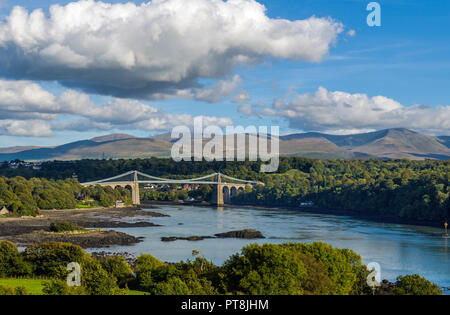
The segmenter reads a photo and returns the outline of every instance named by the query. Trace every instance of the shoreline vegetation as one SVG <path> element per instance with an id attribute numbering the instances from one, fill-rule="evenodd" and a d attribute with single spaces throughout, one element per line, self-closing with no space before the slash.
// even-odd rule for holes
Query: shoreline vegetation
<path id="1" fill-rule="evenodd" d="M 42 210 L 40 217 L 29 217 L 25 218 L 17 217 L 0 218 L 0 240 L 9 240 L 21 246 L 44 243 L 49 241 L 62 242 L 67 242 L 82 246 L 84 248 L 99 248 L 108 247 L 114 245 L 131 245 L 142 241 L 142 238 L 129 235 L 125 233 L 113 231 L 99 230 L 100 229 L 105 229 L 141 227 L 158 227 L 159 225 L 146 221 L 150 218 L 168 216 L 160 213 L 149 211 L 143 211 L 138 207 L 116 208 L 101 208 L 62 210 Z M 67 223 L 83 229 L 78 231 L 56 232 L 52 231 L 52 225 Z M 130 223 L 125 221 L 132 216 L 137 222 Z"/>
<path id="2" fill-rule="evenodd" d="M 394 284 L 384 279 L 374 291 L 369 286 L 367 280 L 370 276 L 370 272 L 362 262 L 361 257 L 352 250 L 335 248 L 325 243 L 318 242 L 310 244 L 294 243 L 276 244 L 251 244 L 244 247 L 240 252 L 230 256 L 222 265 L 218 266 L 202 257 L 198 251 L 193 251 L 194 260 L 183 261 L 176 263 L 165 263 L 148 254 L 143 254 L 129 263 L 125 257 L 119 255 L 107 256 L 96 256 L 86 253 L 81 247 L 67 243 L 48 242 L 29 246 L 21 252 L 14 243 L 7 241 L 0 241 L 0 295 L 29 295 L 33 294 L 58 295 L 122 295 L 139 294 L 164 295 L 351 295 L 442 295 L 443 291 L 438 286 L 417 274 L 398 277 Z M 69 272 L 66 268 L 68 264 L 74 262 L 80 265 L 81 286 L 69 287 L 66 281 Z"/>
<path id="3" fill-rule="evenodd" d="M 116 200 L 121 200 L 127 205 L 131 204 L 130 192 L 126 189 L 95 186 L 83 187 L 78 183 L 105 178 L 135 169 L 159 177 L 177 179 L 196 177 L 217 172 L 237 178 L 263 182 L 265 186 L 259 185 L 237 192 L 232 201 L 235 206 L 293 209 L 341 215 L 351 215 L 358 218 L 376 221 L 442 227 L 450 218 L 450 161 L 427 160 L 423 161 L 399 160 L 317 160 L 291 157 L 287 158 L 281 157 L 278 172 L 269 174 L 259 173 L 262 161 L 228 162 L 175 162 L 169 159 L 154 158 L 130 160 L 92 160 L 43 162 L 39 171 L 23 167 L 11 170 L 6 166 L 0 167 L 0 175 L 15 176 L 19 177 L 0 177 L 0 207 L 4 206 L 15 214 L 24 215 L 39 215 L 40 209 L 52 209 L 100 206 L 113 206 Z M 199 185 L 197 189 L 186 190 L 174 185 L 165 188 L 141 189 L 141 200 L 167 201 L 190 200 L 211 200 L 212 190 L 211 185 Z M 301 207 L 302 204 L 313 204 L 313 208 Z"/>

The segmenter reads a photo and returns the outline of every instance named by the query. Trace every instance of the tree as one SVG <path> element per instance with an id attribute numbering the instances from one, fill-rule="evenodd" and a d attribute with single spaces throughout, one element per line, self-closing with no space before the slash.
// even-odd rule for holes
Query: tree
<path id="1" fill-rule="evenodd" d="M 144 290 L 150 291 L 154 284 L 153 278 L 152 277 L 152 273 L 156 271 L 160 267 L 161 267 L 165 264 L 154 257 L 150 255 L 142 255 L 136 259 L 136 279 L 139 287 Z"/>
<path id="2" fill-rule="evenodd" d="M 72 262 L 76 262 L 82 264 L 91 259 L 87 253 L 85 253 L 81 247 L 68 243 L 47 242 L 37 245 L 33 245 L 26 248 L 23 254 L 24 260 L 33 266 L 33 272 L 35 275 L 55 278 L 63 280 L 67 276 L 68 272 L 66 269 L 68 264 Z"/>
<path id="3" fill-rule="evenodd" d="M 31 274 L 31 265 L 25 262 L 19 252 L 15 244 L 11 242 L 7 241 L 0 241 L 0 278 L 13 277 L 23 276 L 27 276 Z"/>
<path id="4" fill-rule="evenodd" d="M 304 282 L 307 277 L 307 270 L 303 262 L 295 252 L 287 248 L 278 245 L 268 244 L 260 245 L 256 244 L 252 244 L 243 248 L 241 255 L 236 254 L 226 261 L 221 272 L 223 281 L 222 285 L 225 292 L 248 294 L 253 295 L 261 295 L 265 294 L 270 295 L 298 295 L 304 293 Z"/>
<path id="5" fill-rule="evenodd" d="M 117 283 L 117 279 L 109 274 L 104 270 L 99 262 L 91 258 L 86 261 L 82 264 L 82 285 L 86 291 L 90 295 L 122 295 L 126 293 L 118 289 Z"/>
<path id="6" fill-rule="evenodd" d="M 104 270 L 108 272 L 112 276 L 116 278 L 120 287 L 125 287 L 127 283 L 133 278 L 132 275 L 133 272 L 126 260 L 126 259 L 120 256 L 110 256 L 100 260 L 100 262 Z"/>
<path id="7" fill-rule="evenodd" d="M 439 289 L 438 285 L 433 283 L 429 281 L 417 274 L 412 274 L 414 275 L 398 276 L 393 289 L 393 293 L 396 295 L 441 295 L 444 293 Z"/>
<path id="8" fill-rule="evenodd" d="M 44 288 L 43 289 L 43 293 L 46 295 L 88 295 L 83 287 L 70 287 L 67 283 L 66 281 L 55 279 L 43 283 Z"/>
<path id="9" fill-rule="evenodd" d="M 326 268 L 327 275 L 333 283 L 330 289 L 330 294 L 345 295 L 351 294 L 357 280 L 357 278 L 352 263 L 354 258 L 350 259 L 348 254 L 325 243 L 317 242 L 312 244 L 290 243 L 281 245 L 281 246 L 302 254 L 309 255 L 313 257 L 319 262 L 323 264 Z"/>

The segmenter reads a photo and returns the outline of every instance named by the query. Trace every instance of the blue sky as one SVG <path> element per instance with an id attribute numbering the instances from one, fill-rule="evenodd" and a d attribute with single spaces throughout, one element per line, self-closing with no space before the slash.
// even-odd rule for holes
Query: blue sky
<path id="1" fill-rule="evenodd" d="M 261 107 L 271 109 L 276 99 L 285 103 L 281 109 L 298 111 L 304 101 L 294 100 L 303 95 L 314 95 L 321 86 L 331 93 L 338 91 L 346 95 L 365 94 L 370 99 L 375 96 L 381 95 L 402 105 L 402 111 L 414 118 L 422 114 L 409 111 L 410 107 L 420 105 L 428 108 L 426 114 L 433 118 L 439 115 L 448 115 L 450 100 L 450 2 L 445 0 L 420 1 L 416 0 L 403 0 L 379 1 L 382 9 L 382 27 L 369 27 L 366 22 L 368 1 L 356 0 L 301 1 L 297 0 L 261 0 L 267 9 L 266 15 L 271 19 L 302 20 L 312 17 L 329 17 L 343 24 L 343 30 L 320 62 L 310 62 L 306 60 L 295 60 L 266 56 L 255 63 L 246 63 L 230 68 L 226 75 L 209 78 L 198 77 L 196 81 L 208 89 L 221 80 L 226 80 L 237 74 L 241 78 L 241 85 L 236 90 L 246 90 L 252 97 L 246 102 L 252 112 L 240 110 L 244 104 L 232 103 L 232 94 L 214 102 L 193 98 L 150 99 L 131 95 L 119 98 L 135 100 L 171 114 L 183 114 L 228 117 L 237 125 L 249 125 L 280 124 L 282 132 L 321 131 L 338 133 L 342 130 L 371 130 L 392 126 L 379 121 L 362 124 L 345 125 L 346 119 L 326 125 L 317 115 L 303 114 L 294 118 L 286 116 L 285 111 L 260 111 Z M 0 147 L 31 144 L 52 145 L 114 132 L 124 132 L 142 136 L 156 133 L 161 131 L 136 128 L 115 128 L 113 123 L 111 130 L 102 129 L 70 130 L 59 128 L 46 136 L 24 136 L 9 134 L 0 135 Z M 21 6 L 30 11 L 39 8 L 47 10 L 50 5 L 58 3 L 63 5 L 71 1 L 28 0 L 2 1 L 0 13 L 4 21 L 15 5 Z M 45 80 L 19 77 L 40 85 L 45 90 L 58 96 L 68 89 L 56 80 Z M 434 129 L 423 123 L 416 126 L 409 121 L 406 127 L 420 131 L 437 134 L 449 134 L 447 121 L 440 121 L 440 125 Z M 87 90 L 75 85 L 70 89 L 90 95 L 92 101 L 100 106 L 117 96 Z M 57 122 L 71 121 L 72 114 L 60 114 Z M 17 79 L 8 74 L 4 79 L 9 80 Z M 125 3 L 121 1 L 107 0 L 108 3 Z M 347 35 L 350 30 L 356 31 L 354 36 Z M 397 116 L 395 122 L 404 123 Z M 315 104 L 316 100 L 309 99 Z M 330 95 L 330 99 L 337 99 Z"/>

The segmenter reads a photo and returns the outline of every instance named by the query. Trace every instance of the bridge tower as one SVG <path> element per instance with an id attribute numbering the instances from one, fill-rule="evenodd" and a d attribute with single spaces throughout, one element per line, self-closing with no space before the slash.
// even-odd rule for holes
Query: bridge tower
<path id="1" fill-rule="evenodd" d="M 141 204 L 140 199 L 139 183 L 138 178 L 138 172 L 136 171 L 134 171 L 133 175 L 134 175 L 132 187 L 132 197 L 133 205 L 139 205 Z"/>
<path id="2" fill-rule="evenodd" d="M 215 184 L 213 190 L 212 194 L 211 203 L 218 206 L 222 206 L 224 205 L 223 186 L 222 184 L 221 186 L 221 175 L 220 173 L 215 176 L 215 182 L 218 184 Z"/>

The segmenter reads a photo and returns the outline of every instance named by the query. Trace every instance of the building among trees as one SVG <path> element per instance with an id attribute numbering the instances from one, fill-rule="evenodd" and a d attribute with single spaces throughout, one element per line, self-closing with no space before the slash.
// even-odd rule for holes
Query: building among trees
<path id="1" fill-rule="evenodd" d="M 3 206 L 3 207 L 0 211 L 0 215 L 4 215 L 9 214 L 10 211 L 5 207 L 7 206 Z"/>

